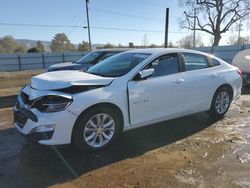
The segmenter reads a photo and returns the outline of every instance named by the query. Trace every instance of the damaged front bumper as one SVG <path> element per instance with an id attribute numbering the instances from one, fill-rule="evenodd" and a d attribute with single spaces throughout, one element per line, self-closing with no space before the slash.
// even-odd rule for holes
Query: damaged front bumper
<path id="1" fill-rule="evenodd" d="M 14 117 L 14 122 L 15 126 L 19 132 L 23 134 L 29 140 L 37 142 L 41 144 L 50 145 L 54 145 L 69 144 L 71 141 L 71 135 L 74 124 L 77 118 L 77 116 L 66 109 L 62 111 L 51 113 L 47 113 L 41 112 L 35 108 L 31 108 L 29 104 L 21 97 L 22 91 L 20 95 L 18 95 L 17 102 L 13 109 Z M 24 94 L 28 95 L 31 93 L 26 93 Z M 45 95 L 47 94 L 43 92 Z M 23 89 L 26 90 L 28 89 Z"/>

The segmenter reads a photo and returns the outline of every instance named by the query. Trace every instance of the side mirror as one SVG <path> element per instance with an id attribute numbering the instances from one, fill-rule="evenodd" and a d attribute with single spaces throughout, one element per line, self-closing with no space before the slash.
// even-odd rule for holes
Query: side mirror
<path id="1" fill-rule="evenodd" d="M 154 74 L 154 69 L 152 68 L 150 69 L 145 69 L 141 71 L 136 75 L 135 80 L 140 80 L 145 79 L 149 77 Z"/>
<path id="2" fill-rule="evenodd" d="M 155 60 L 154 62 L 153 60 L 152 66 L 159 66 L 157 65 L 161 62 L 159 60 Z"/>

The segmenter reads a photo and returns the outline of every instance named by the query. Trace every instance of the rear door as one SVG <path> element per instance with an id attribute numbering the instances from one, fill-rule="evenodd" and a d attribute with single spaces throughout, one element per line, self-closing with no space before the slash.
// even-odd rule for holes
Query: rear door
<path id="1" fill-rule="evenodd" d="M 179 115 L 183 112 L 184 102 L 184 85 L 183 74 L 180 70 L 180 66 L 178 58 L 178 54 L 172 53 L 160 57 L 149 63 L 145 68 L 154 68 L 155 72 L 152 76 L 146 79 L 142 80 L 131 80 L 128 84 L 129 105 L 130 117 L 130 121 L 132 126 L 138 126 L 151 123 L 158 121 L 163 120 Z"/>
<path id="2" fill-rule="evenodd" d="M 214 93 L 219 84 L 219 74 L 217 71 L 217 67 L 212 67 L 211 63 L 206 56 L 198 54 L 192 53 L 183 53 L 183 59 L 185 63 L 185 70 L 184 74 L 185 84 L 185 103 L 184 112 L 187 114 L 203 111 L 208 110 L 210 106 Z"/>

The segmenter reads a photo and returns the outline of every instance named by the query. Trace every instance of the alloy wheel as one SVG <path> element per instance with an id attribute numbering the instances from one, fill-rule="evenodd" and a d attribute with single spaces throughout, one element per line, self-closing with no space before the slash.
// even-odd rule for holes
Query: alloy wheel
<path id="1" fill-rule="evenodd" d="M 215 104 L 215 108 L 217 112 L 217 113 L 222 114 L 223 114 L 228 110 L 230 103 L 230 98 L 229 94 L 225 91 L 220 91 L 222 92 L 219 92 L 216 98 Z"/>
<path id="2" fill-rule="evenodd" d="M 109 115 L 105 113 L 104 113 L 95 114 L 95 115 L 89 119 L 84 129 L 83 135 L 84 137 L 85 142 L 90 146 L 95 148 L 99 148 L 107 144 L 112 138 L 114 134 L 115 130 L 115 122 L 113 118 Z"/>

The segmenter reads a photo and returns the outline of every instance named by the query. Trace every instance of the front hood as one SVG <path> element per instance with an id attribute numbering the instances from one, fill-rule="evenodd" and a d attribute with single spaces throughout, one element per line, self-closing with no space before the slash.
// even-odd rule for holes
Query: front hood
<path id="1" fill-rule="evenodd" d="M 52 68 L 59 68 L 73 66 L 77 64 L 70 62 L 66 62 L 64 63 L 58 63 L 51 66 L 49 67 Z"/>
<path id="2" fill-rule="evenodd" d="M 47 72 L 31 78 L 31 87 L 38 90 L 53 90 L 65 88 L 76 85 L 84 85 L 88 86 L 93 85 L 97 86 L 100 85 L 107 85 L 111 83 L 114 78 L 103 77 L 86 73 L 78 71 L 58 71 L 54 72 Z"/>

